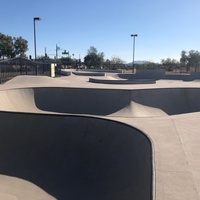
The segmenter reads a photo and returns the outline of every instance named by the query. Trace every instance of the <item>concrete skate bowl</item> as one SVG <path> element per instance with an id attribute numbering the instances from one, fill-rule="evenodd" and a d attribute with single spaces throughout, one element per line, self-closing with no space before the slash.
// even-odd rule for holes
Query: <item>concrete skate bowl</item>
<path id="1" fill-rule="evenodd" d="M 0 110 L 8 111 L 27 112 L 55 112 L 71 114 L 82 114 L 104 116 L 133 117 L 145 117 L 162 116 L 180 114 L 200 111 L 200 106 L 199 102 L 200 98 L 200 88 L 173 88 L 151 89 L 130 90 L 102 89 L 72 88 L 55 88 L 49 87 L 47 88 L 39 88 L 13 89 L 4 91 L 0 91 L 1 98 L 0 101 Z"/>
<path id="2" fill-rule="evenodd" d="M 0 123 L 1 127 L 0 138 L 0 174 L 6 176 L 10 177 L 11 181 L 1 188 L 0 193 L 11 194 L 13 198 L 22 200 L 33 199 L 45 200 L 54 199 L 64 200 L 68 199 L 99 200 L 109 200 L 113 199 L 118 200 L 130 200 L 134 199 L 143 200 L 153 200 L 152 189 L 153 176 L 152 171 L 152 148 L 151 143 L 147 137 L 140 131 L 132 127 L 113 121 L 89 117 L 62 115 L 21 113 L 0 111 Z M 18 199 L 18 193 L 23 194 L 27 187 L 21 187 L 18 183 L 18 191 L 15 190 L 15 194 L 12 194 L 10 186 L 12 181 L 16 177 L 34 184 L 50 195 L 45 198 L 37 192 L 32 197 L 24 195 Z"/>
<path id="3" fill-rule="evenodd" d="M 129 90 L 102 89 L 72 88 L 34 88 L 34 96 L 36 107 L 42 110 L 47 111 L 60 112 L 64 113 L 77 114 L 84 114 L 106 116 L 137 117 L 145 117 L 156 116 L 171 115 L 187 113 L 196 112 L 200 111 L 200 88 L 171 88 L 151 89 Z"/>

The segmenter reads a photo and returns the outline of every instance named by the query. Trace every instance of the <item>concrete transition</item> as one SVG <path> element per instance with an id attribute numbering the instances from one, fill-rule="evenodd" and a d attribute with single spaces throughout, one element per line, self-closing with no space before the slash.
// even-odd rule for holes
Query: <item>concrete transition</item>
<path id="1" fill-rule="evenodd" d="M 75 74 L 70 76 L 55 78 L 27 76 L 16 77 L 0 87 L 0 161 L 0 199 L 11 200 L 31 200 L 35 199 L 42 200 L 66 199 L 109 200 L 131 200 L 135 199 L 142 200 L 159 200 L 164 199 L 177 200 L 200 199 L 200 186 L 198 181 L 200 177 L 198 155 L 200 137 L 197 130 L 200 126 L 198 122 L 200 107 L 199 101 L 200 97 L 200 86 L 198 81 L 189 82 L 162 80 L 157 80 L 155 84 L 128 84 L 124 85 L 92 83 L 88 81 L 91 77 Z M 113 79 L 119 75 L 113 74 Z"/>
<path id="2" fill-rule="evenodd" d="M 105 79 L 97 79 L 91 78 L 90 77 L 89 82 L 96 83 L 112 84 L 155 84 L 156 82 L 155 80 L 147 79 L 131 79 L 133 80 L 127 79 L 119 79 L 115 80 Z"/>
<path id="3" fill-rule="evenodd" d="M 0 109 L 9 111 L 28 112 L 52 112 L 74 114 L 83 114 L 103 116 L 141 117 L 154 116 L 160 116 L 180 114 L 200 111 L 200 103 L 199 105 L 200 92 L 200 88 L 173 88 L 133 90 L 121 89 L 105 89 L 83 88 L 50 87 L 36 87 L 34 88 L 29 88 L 11 89 L 4 91 L 0 91 L 1 98 L 0 101 Z"/>
<path id="4" fill-rule="evenodd" d="M 83 117 L 42 114 L 21 114 L 20 113 L 1 113 L 0 156 L 1 160 L 0 165 L 0 173 L 8 176 L 17 177 L 35 184 L 56 199 L 103 199 L 107 200 L 114 199 L 118 200 L 135 198 L 140 199 L 150 199 L 152 185 L 151 144 L 147 137 L 137 130 L 131 127 L 116 122 L 93 118 Z M 17 196 L 24 191 L 22 187 L 15 195 Z M 36 193 L 33 199 L 42 199 Z M 31 199 L 26 197 L 21 199 Z"/>

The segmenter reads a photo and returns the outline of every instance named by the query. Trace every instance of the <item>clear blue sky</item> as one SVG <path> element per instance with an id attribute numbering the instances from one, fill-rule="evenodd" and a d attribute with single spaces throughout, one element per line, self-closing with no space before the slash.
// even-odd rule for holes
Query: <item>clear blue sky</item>
<path id="1" fill-rule="evenodd" d="M 106 58 L 110 59 L 113 56 L 118 56 L 127 62 L 132 62 L 132 50 L 133 40 L 130 35 L 133 33 L 138 35 L 135 45 L 135 60 L 148 60 L 158 62 L 162 59 L 170 58 L 179 59 L 182 50 L 196 50 L 200 51 L 200 29 L 199 25 L 200 19 L 200 0 L 69 0 L 36 0 L 32 1 L 20 0 L 6 0 L 1 5 L 0 20 L 0 31 L 1 33 L 15 37 L 21 36 L 29 42 L 29 50 L 26 54 L 34 56 L 33 21 L 33 17 L 40 17 L 42 21 L 36 21 L 37 45 L 37 55 L 44 55 L 45 46 L 48 54 L 55 54 L 55 47 L 57 43 L 60 48 L 68 51 L 77 58 L 80 56 L 82 60 L 91 46 L 97 47 L 98 52 L 104 52 Z"/>

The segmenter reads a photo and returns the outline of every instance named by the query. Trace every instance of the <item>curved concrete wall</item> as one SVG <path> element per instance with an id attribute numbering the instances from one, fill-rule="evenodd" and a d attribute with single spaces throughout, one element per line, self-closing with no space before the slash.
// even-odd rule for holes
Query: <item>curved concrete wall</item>
<path id="1" fill-rule="evenodd" d="M 66 113 L 81 114 L 104 115 L 109 115 L 114 113 L 128 106 L 130 107 L 131 102 L 135 102 L 142 105 L 156 108 L 160 109 L 170 115 L 186 113 L 192 112 L 196 112 L 200 111 L 200 89 L 196 88 L 185 88 L 155 89 L 133 90 L 120 90 L 98 89 L 55 88 L 34 88 L 34 95 L 37 108 L 47 111 L 61 112 Z M 134 107 L 131 107 L 133 113 L 134 111 Z"/>
<path id="2" fill-rule="evenodd" d="M 91 89 L 69 88 L 35 88 L 34 91 L 35 102 L 37 107 L 42 110 L 49 111 L 66 113 L 81 114 L 107 115 L 115 112 L 123 108 L 130 103 L 130 91 L 122 90 L 115 90 L 95 89 Z"/>
<path id="3" fill-rule="evenodd" d="M 147 79 L 131 79 L 133 80 L 129 79 L 114 80 L 106 79 L 101 79 L 89 78 L 89 82 L 97 83 L 108 84 L 121 84 L 119 85 L 124 84 L 155 84 L 156 82 L 155 80 Z"/>
<path id="4" fill-rule="evenodd" d="M 175 88 L 155 89 L 125 90 L 103 89 L 71 88 L 34 88 L 32 89 L 19 89 L 0 91 L 0 110 L 8 111 L 27 112 L 41 112 L 46 111 L 63 113 L 78 114 L 100 115 L 102 116 L 119 114 L 124 117 L 160 116 L 166 113 L 169 115 L 180 114 L 200 111 L 200 88 Z"/>
<path id="5" fill-rule="evenodd" d="M 163 70 L 137 70 L 135 74 L 132 73 L 132 74 L 129 73 L 119 74 L 117 75 L 121 78 L 128 79 L 152 79 L 157 80 L 165 78 L 165 71 Z"/>
<path id="6" fill-rule="evenodd" d="M 29 181 L 35 184 L 57 199 L 62 200 L 70 199 L 97 200 L 109 200 L 113 199 L 118 200 L 131 199 L 152 200 L 152 149 L 151 144 L 148 138 L 138 130 L 120 123 L 96 118 L 58 115 L 10 113 L 6 112 L 0 112 L 0 124 L 1 128 L 0 137 L 0 174 L 16 177 Z M 38 198 L 36 193 L 34 199 Z M 27 199 L 25 196 L 23 200 Z"/>
<path id="7" fill-rule="evenodd" d="M 153 79 L 157 80 L 162 79 L 171 80 L 175 80 L 192 81 L 198 79 L 200 79 L 200 72 L 191 72 L 187 74 L 177 73 L 167 74 L 166 75 L 165 70 L 161 69 L 157 70 L 137 70 L 135 74 L 125 74 L 127 73 L 118 74 L 118 77 L 125 79 Z"/>
<path id="8" fill-rule="evenodd" d="M 82 72 L 76 71 L 78 72 L 71 72 L 75 75 L 80 76 L 105 76 L 105 73 L 103 72 Z"/>
<path id="9" fill-rule="evenodd" d="M 162 110 L 168 114 L 169 115 L 181 114 L 185 113 L 198 112 L 200 111 L 200 89 L 198 88 L 166 88 L 164 89 L 154 89 L 140 90 L 134 91 L 133 90 L 131 99 L 134 99 L 134 101 L 143 105 L 158 108 Z"/>
<path id="10" fill-rule="evenodd" d="M 123 70 L 111 70 L 107 69 L 109 70 L 103 69 L 79 69 L 79 71 L 92 72 L 98 72 L 111 73 L 123 73 Z"/>

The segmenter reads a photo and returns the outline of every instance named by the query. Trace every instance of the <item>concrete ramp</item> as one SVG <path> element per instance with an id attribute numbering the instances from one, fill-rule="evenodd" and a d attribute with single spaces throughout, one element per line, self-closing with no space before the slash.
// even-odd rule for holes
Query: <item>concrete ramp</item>
<path id="1" fill-rule="evenodd" d="M 170 115 L 180 114 L 200 111 L 200 106 L 199 102 L 200 98 L 200 88 L 173 88 L 151 89 L 129 90 L 102 89 L 72 88 L 35 88 L 34 90 L 35 94 L 34 94 L 36 105 L 39 109 L 47 111 L 60 112 L 66 113 L 81 114 L 99 115 L 104 116 L 113 114 L 120 111 L 123 117 L 129 117 L 131 113 L 131 116 L 140 117 L 141 113 L 137 110 L 143 111 L 145 110 L 146 115 L 153 116 L 159 115 L 166 113 Z M 130 110 L 127 112 L 128 108 Z M 144 113 L 142 111 L 142 116 Z"/>
<path id="2" fill-rule="evenodd" d="M 1 95 L 0 102 L 0 110 L 7 111 L 26 112 L 42 112 L 36 107 L 35 102 L 34 93 L 35 95 L 34 89 L 14 89 L 10 90 L 0 91 L 0 97 Z"/>
<path id="3" fill-rule="evenodd" d="M 167 114 L 163 111 L 160 109 L 155 108 L 147 106 L 142 105 L 131 101 L 129 105 L 128 105 L 124 108 L 108 116 L 115 117 L 119 117 L 123 116 L 130 117 L 150 117 L 167 116 Z"/>
<path id="4" fill-rule="evenodd" d="M 155 108 L 157 108 L 162 110 L 169 115 L 184 114 L 184 113 L 199 112 L 200 110 L 200 102 L 199 104 L 200 98 L 200 89 L 198 88 L 159 88 L 157 89 L 147 89 L 134 91 L 133 90 L 131 99 L 134 99 L 135 102 L 143 105 Z"/>
<path id="5" fill-rule="evenodd" d="M 0 186 L 0 195 L 6 200 L 10 199 L 31 200 L 37 199 L 42 200 L 52 199 L 67 200 L 77 199 L 88 200 L 131 200 L 135 199 L 142 200 L 152 200 L 152 150 L 151 143 L 147 137 L 135 128 L 117 122 L 94 118 L 75 116 L 54 115 L 40 114 L 23 114 L 8 112 L 0 112 L 0 161 Z M 31 183 L 41 189 L 28 197 L 24 191 L 28 188 L 24 184 L 20 184 L 22 180 Z M 12 186 L 17 179 L 20 179 L 14 193 Z M 8 177 L 4 183 L 1 179 L 5 180 L 5 176 Z"/>
<path id="6" fill-rule="evenodd" d="M 81 114 L 105 116 L 142 117 L 162 116 L 180 114 L 200 111 L 200 106 L 199 102 L 200 98 L 200 88 L 173 88 L 151 89 L 129 90 L 101 89 L 76 88 L 54 87 L 45 87 L 41 88 L 35 87 L 37 88 L 15 89 L 0 91 L 0 110 L 22 112 L 34 112 L 38 113 L 45 112 L 52 112 L 74 114 Z"/>

